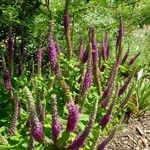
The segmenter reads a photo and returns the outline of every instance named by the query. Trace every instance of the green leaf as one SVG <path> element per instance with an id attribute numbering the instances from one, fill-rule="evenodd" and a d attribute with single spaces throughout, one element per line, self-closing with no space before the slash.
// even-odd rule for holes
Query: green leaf
<path id="1" fill-rule="evenodd" d="M 100 3 L 102 7 L 107 7 L 107 0 L 99 0 Z"/>

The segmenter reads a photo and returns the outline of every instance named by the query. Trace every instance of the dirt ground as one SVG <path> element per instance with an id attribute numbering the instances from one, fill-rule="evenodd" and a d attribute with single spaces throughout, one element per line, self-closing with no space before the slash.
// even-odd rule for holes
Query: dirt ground
<path id="1" fill-rule="evenodd" d="M 126 124 L 127 128 L 125 130 L 117 132 L 114 137 L 110 143 L 107 147 L 107 150 L 150 150 L 150 112 L 147 112 L 145 115 L 140 118 L 136 119 L 131 119 L 129 120 L 129 124 Z"/>

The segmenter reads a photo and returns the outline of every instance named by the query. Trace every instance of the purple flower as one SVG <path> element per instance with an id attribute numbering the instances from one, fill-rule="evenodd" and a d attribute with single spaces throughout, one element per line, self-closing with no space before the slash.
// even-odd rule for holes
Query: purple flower
<path id="1" fill-rule="evenodd" d="M 20 61 L 18 67 L 18 76 L 20 77 L 22 75 L 23 71 L 23 66 L 22 61 Z"/>
<path id="2" fill-rule="evenodd" d="M 12 27 L 10 27 L 8 38 L 7 45 L 8 43 L 8 54 L 11 60 L 12 58 L 13 60 L 13 55 L 14 51 L 13 53 L 14 45 L 14 43 L 12 35 Z"/>
<path id="3" fill-rule="evenodd" d="M 93 67 L 89 66 L 87 68 L 83 82 L 83 84 L 81 88 L 81 94 L 83 95 L 91 86 L 93 81 L 92 68 Z"/>
<path id="4" fill-rule="evenodd" d="M 117 51 L 119 47 L 119 50 L 121 48 L 121 44 L 124 34 L 124 28 L 123 23 L 123 19 L 121 17 L 120 21 L 120 25 L 119 29 L 118 34 L 116 45 L 116 46 Z"/>
<path id="5" fill-rule="evenodd" d="M 121 64 L 124 64 L 126 61 L 129 55 L 129 47 L 123 58 Z"/>
<path id="6" fill-rule="evenodd" d="M 68 34 L 70 21 L 69 12 L 67 8 L 65 8 L 64 13 L 64 18 L 63 16 L 64 22 L 64 32 L 66 36 Z"/>
<path id="7" fill-rule="evenodd" d="M 57 56 L 57 52 L 55 43 L 52 37 L 52 35 L 50 32 L 48 39 L 48 56 L 51 66 L 52 70 L 55 71 L 57 70 L 57 62 L 58 64 Z"/>
<path id="8" fill-rule="evenodd" d="M 85 140 L 89 134 L 89 130 L 84 130 L 83 133 L 82 133 L 68 146 L 67 150 L 79 150 L 79 148 L 83 146 L 85 142 Z"/>
<path id="9" fill-rule="evenodd" d="M 128 63 L 128 65 L 132 65 L 137 58 L 141 53 L 142 52 L 139 52 L 132 58 L 131 59 Z"/>
<path id="10" fill-rule="evenodd" d="M 108 59 L 110 52 L 110 43 L 108 42 L 106 54 L 107 59 Z"/>
<path id="11" fill-rule="evenodd" d="M 62 126 L 59 120 L 58 115 L 57 104 L 56 95 L 52 95 L 51 99 L 52 97 L 52 125 L 51 123 L 52 129 L 52 138 L 54 143 L 56 143 L 58 137 L 61 131 L 62 127 Z"/>
<path id="12" fill-rule="evenodd" d="M 106 108 L 108 106 L 109 102 L 109 98 L 105 98 L 101 103 L 101 107 L 104 108 Z"/>
<path id="13" fill-rule="evenodd" d="M 83 52 L 82 59 L 81 59 L 83 63 L 87 62 L 89 55 L 87 47 Z"/>
<path id="14" fill-rule="evenodd" d="M 61 131 L 62 127 L 62 126 L 59 120 L 57 120 L 59 119 L 55 117 L 52 122 L 52 137 L 55 144 L 56 142 L 58 137 Z"/>
<path id="15" fill-rule="evenodd" d="M 67 131 L 74 132 L 76 130 L 78 122 L 79 116 L 79 109 L 77 105 L 70 103 L 68 105 L 68 110 L 69 112 L 67 122 Z"/>
<path id="16" fill-rule="evenodd" d="M 100 123 L 99 123 L 102 128 L 106 128 L 104 127 L 111 121 L 112 117 L 112 115 L 111 114 L 108 114 L 104 115 L 100 121 Z"/>
<path id="17" fill-rule="evenodd" d="M 92 49 L 93 63 L 96 64 L 98 63 L 98 48 L 96 39 L 95 34 L 95 30 L 93 27 L 91 30 L 91 39 Z"/>
<path id="18" fill-rule="evenodd" d="M 118 96 L 120 96 L 124 93 L 128 86 L 132 78 L 132 75 L 129 76 L 129 77 L 121 88 L 119 89 Z"/>
<path id="19" fill-rule="evenodd" d="M 30 125 L 31 134 L 34 138 L 36 141 L 42 141 L 44 137 L 43 127 L 41 123 L 38 119 L 39 118 L 33 117 L 35 118 L 31 118 L 30 122 L 31 126 Z"/>
<path id="20" fill-rule="evenodd" d="M 112 131 L 112 133 L 105 139 L 97 146 L 97 150 L 105 150 L 105 148 L 107 145 L 111 140 L 114 136 L 115 135 L 115 131 L 116 130 Z"/>
<path id="21" fill-rule="evenodd" d="M 12 88 L 11 80 L 9 71 L 8 70 L 6 66 L 4 69 L 3 78 L 3 82 L 5 87 L 7 91 L 10 91 Z"/>
<path id="22" fill-rule="evenodd" d="M 103 94 L 102 99 L 101 106 L 102 108 L 106 108 L 108 106 L 110 97 L 111 97 L 112 93 L 112 89 L 113 85 L 112 84 L 114 83 L 111 83 L 106 89 Z"/>
<path id="23" fill-rule="evenodd" d="M 106 32 L 106 35 L 102 42 L 102 52 L 101 53 L 103 54 L 101 54 L 104 61 L 106 61 L 106 59 L 107 59 L 109 54 L 108 45 L 108 34 Z"/>

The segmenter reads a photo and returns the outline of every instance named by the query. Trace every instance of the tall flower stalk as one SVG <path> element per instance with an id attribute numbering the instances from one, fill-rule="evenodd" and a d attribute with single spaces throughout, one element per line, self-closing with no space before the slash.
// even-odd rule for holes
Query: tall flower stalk
<path id="1" fill-rule="evenodd" d="M 3 80 L 4 86 L 5 88 L 8 92 L 12 90 L 12 86 L 11 79 L 9 71 L 5 65 L 5 67 L 3 73 Z"/>
<path id="2" fill-rule="evenodd" d="M 103 37 L 102 46 L 101 55 L 103 60 L 106 61 L 108 57 L 109 53 L 108 44 L 108 34 L 107 32 L 104 39 Z"/>
<path id="3" fill-rule="evenodd" d="M 26 86 L 24 89 L 27 99 L 29 113 L 29 117 L 30 129 L 31 134 L 36 141 L 42 141 L 44 139 L 44 135 L 43 126 L 41 122 L 39 120 L 37 116 L 36 109 L 32 95 L 30 91 Z"/>
<path id="4" fill-rule="evenodd" d="M 100 75 L 101 77 L 100 71 L 98 65 L 99 65 L 98 61 L 99 63 L 99 59 L 98 55 L 99 57 L 98 49 L 97 40 L 96 42 L 95 28 L 90 28 L 89 35 L 89 41 L 91 42 L 92 48 L 92 54 L 93 62 L 92 60 L 93 68 L 94 78 L 94 82 L 97 88 L 97 90 L 99 94 L 100 96 L 101 94 L 101 88 Z"/>
<path id="5" fill-rule="evenodd" d="M 37 88 L 36 92 L 38 93 L 37 96 L 37 111 L 38 117 L 41 123 L 43 123 L 45 118 L 45 110 L 44 99 L 45 94 L 44 91 L 43 87 L 42 90 Z"/>
<path id="6" fill-rule="evenodd" d="M 20 110 L 19 105 L 19 100 L 17 96 L 16 96 L 13 98 L 14 102 L 14 110 L 11 122 L 8 132 L 10 136 L 11 135 L 12 136 L 16 134 L 17 128 L 17 122 L 19 115 L 19 108 Z"/>
<path id="7" fill-rule="evenodd" d="M 72 47 L 70 33 L 70 19 L 69 8 L 70 0 L 65 0 L 65 5 L 64 14 L 63 19 L 64 17 L 64 33 L 66 40 L 67 48 L 69 52 L 68 60 L 69 59 L 71 59 L 73 50 Z"/>
<path id="8" fill-rule="evenodd" d="M 92 50 L 93 62 L 94 65 L 98 64 L 99 59 L 98 54 L 98 47 L 95 34 L 95 28 L 91 28 L 90 31 L 89 35 L 90 34 L 89 36 L 91 37 L 89 37 L 91 41 L 92 46 Z"/>
<path id="9" fill-rule="evenodd" d="M 40 47 L 38 48 L 37 59 L 38 68 L 38 72 L 39 78 L 41 76 L 42 66 L 42 48 Z"/>
<path id="10" fill-rule="evenodd" d="M 81 92 L 80 90 L 82 97 L 84 95 L 87 90 L 91 87 L 93 80 L 93 69 L 91 55 L 90 54 L 92 53 L 89 54 L 90 58 L 89 56 L 87 67 L 84 78 L 83 82 L 81 86 Z"/>
<path id="11" fill-rule="evenodd" d="M 138 52 L 136 55 L 129 60 L 128 65 L 132 65 L 134 62 L 138 57 L 141 53 L 142 52 Z"/>
<path id="12" fill-rule="evenodd" d="M 48 34 L 48 44 L 47 48 L 49 61 L 51 66 L 51 70 L 55 73 L 59 72 L 58 71 L 58 57 L 55 43 L 53 39 L 52 34 L 50 31 Z"/>
<path id="13" fill-rule="evenodd" d="M 123 86 L 120 87 L 118 94 L 118 96 L 121 96 L 125 91 L 129 85 L 134 74 L 133 72 L 128 78 L 123 85 Z"/>
<path id="14" fill-rule="evenodd" d="M 121 16 L 120 21 L 120 27 L 119 27 L 117 39 L 116 44 L 116 48 L 118 54 L 121 49 L 121 45 L 123 40 L 124 32 L 123 18 Z"/>
<path id="15" fill-rule="evenodd" d="M 105 150 L 106 147 L 110 141 L 111 141 L 115 134 L 116 130 L 113 130 L 108 137 L 101 142 L 97 147 L 97 150 Z"/>
<path id="16" fill-rule="evenodd" d="M 56 96 L 54 93 L 51 97 L 52 103 L 52 125 L 51 123 L 52 129 L 52 138 L 55 145 L 56 145 L 56 144 L 58 137 L 59 136 L 62 129 L 62 126 L 60 121 L 58 117 L 57 102 Z"/>
<path id="17" fill-rule="evenodd" d="M 7 48 L 8 60 L 9 66 L 8 66 L 11 78 L 13 75 L 13 66 L 14 52 L 14 41 L 12 31 L 12 26 L 10 26 L 9 31 L 9 33 L 7 43 Z"/>
<path id="18" fill-rule="evenodd" d="M 21 59 L 18 65 L 18 76 L 21 77 L 23 73 L 23 64 Z"/>
<path id="19" fill-rule="evenodd" d="M 126 53 L 125 53 L 121 62 L 121 64 L 124 64 L 126 61 L 129 55 L 130 50 L 129 47 Z"/>

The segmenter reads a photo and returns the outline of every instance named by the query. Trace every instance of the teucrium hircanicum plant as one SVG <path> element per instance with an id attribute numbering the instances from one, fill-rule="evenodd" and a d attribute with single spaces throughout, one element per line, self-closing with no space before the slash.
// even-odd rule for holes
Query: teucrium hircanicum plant
<path id="1" fill-rule="evenodd" d="M 94 133 L 94 128 L 97 127 L 97 133 L 109 132 L 113 125 L 116 123 L 113 114 L 116 110 L 116 106 L 119 105 L 121 109 L 125 107 L 131 94 L 130 93 L 121 100 L 125 93 L 133 77 L 132 72 L 128 77 L 120 88 L 116 90 L 116 85 L 121 81 L 117 80 L 120 74 L 118 74 L 121 64 L 123 65 L 127 60 L 129 53 L 129 49 L 122 59 L 122 47 L 124 31 L 122 17 L 120 20 L 120 25 L 115 48 L 116 56 L 116 60 L 110 60 L 112 59 L 109 55 L 110 50 L 107 32 L 103 39 L 100 52 L 98 45 L 98 37 L 96 33 L 96 27 L 90 27 L 88 34 L 88 39 L 83 42 L 82 38 L 80 42 L 80 53 L 78 66 L 80 67 L 77 71 L 70 59 L 74 59 L 72 51 L 70 32 L 70 15 L 71 11 L 69 10 L 70 0 L 65 0 L 64 19 L 64 34 L 66 39 L 66 43 L 68 51 L 68 59 L 66 64 L 71 67 L 72 70 L 79 75 L 80 79 L 77 85 L 78 77 L 71 81 L 67 74 L 70 70 L 64 64 L 65 60 L 65 56 L 59 46 L 58 37 L 55 38 L 52 27 L 48 33 L 46 51 L 47 49 L 48 63 L 43 59 L 45 48 L 38 47 L 37 58 L 37 73 L 38 77 L 35 83 L 36 75 L 36 64 L 33 63 L 31 81 L 32 83 L 29 82 L 28 87 L 25 86 L 24 90 L 27 104 L 27 111 L 29 115 L 28 119 L 30 140 L 29 149 L 34 149 L 34 143 L 43 144 L 43 147 L 48 144 L 49 148 L 71 150 L 78 150 L 82 148 L 86 150 L 88 146 L 88 138 L 92 144 L 94 149 L 103 150 L 113 137 L 116 131 L 116 130 L 111 129 L 112 133 L 108 137 L 102 141 L 99 141 L 99 135 Z M 19 100 L 18 98 L 14 100 L 15 109 L 9 130 L 9 134 L 13 136 L 16 132 L 17 128 L 16 128 L 19 111 Z M 4 65 L 3 79 L 4 85 L 7 91 L 11 91 L 12 89 L 13 78 L 10 77 L 11 70 L 7 69 L 7 65 L 3 61 Z M 8 39 L 8 47 L 10 51 L 10 60 L 12 56 L 13 44 L 12 34 Z M 22 74 L 22 65 L 23 59 L 20 59 L 18 70 L 19 78 Z M 132 64 L 140 54 L 139 53 L 128 61 L 128 66 Z M 101 64 L 107 68 L 102 72 L 100 72 Z M 49 72 L 50 79 L 45 76 L 45 71 Z M 99 50 L 103 59 L 102 63 L 99 54 Z M 29 90 L 30 84 L 32 84 L 32 90 Z M 42 90 L 46 88 L 46 95 L 44 98 L 45 91 Z M 36 62 L 33 57 L 32 62 Z M 107 63 L 111 63 L 108 68 Z M 78 101 L 75 101 L 75 97 L 77 97 Z M 49 139 L 45 139 L 48 134 Z M 83 115 L 87 117 L 80 117 L 78 117 Z M 48 65 L 50 66 L 50 70 L 48 69 Z M 49 122 L 47 127 L 47 119 Z M 42 64 L 45 65 L 42 69 Z M 46 65 L 46 70 L 43 69 Z M 67 108 L 66 113 L 64 108 Z M 53 86 L 46 86 L 50 84 Z M 41 79 L 44 83 L 40 82 Z M 61 48 L 65 48 L 62 45 Z M 109 75 L 106 78 L 105 75 Z M 48 133 L 46 133 L 48 127 Z M 44 129 L 46 130 L 44 135 Z M 48 106 L 51 105 L 51 108 Z"/>

